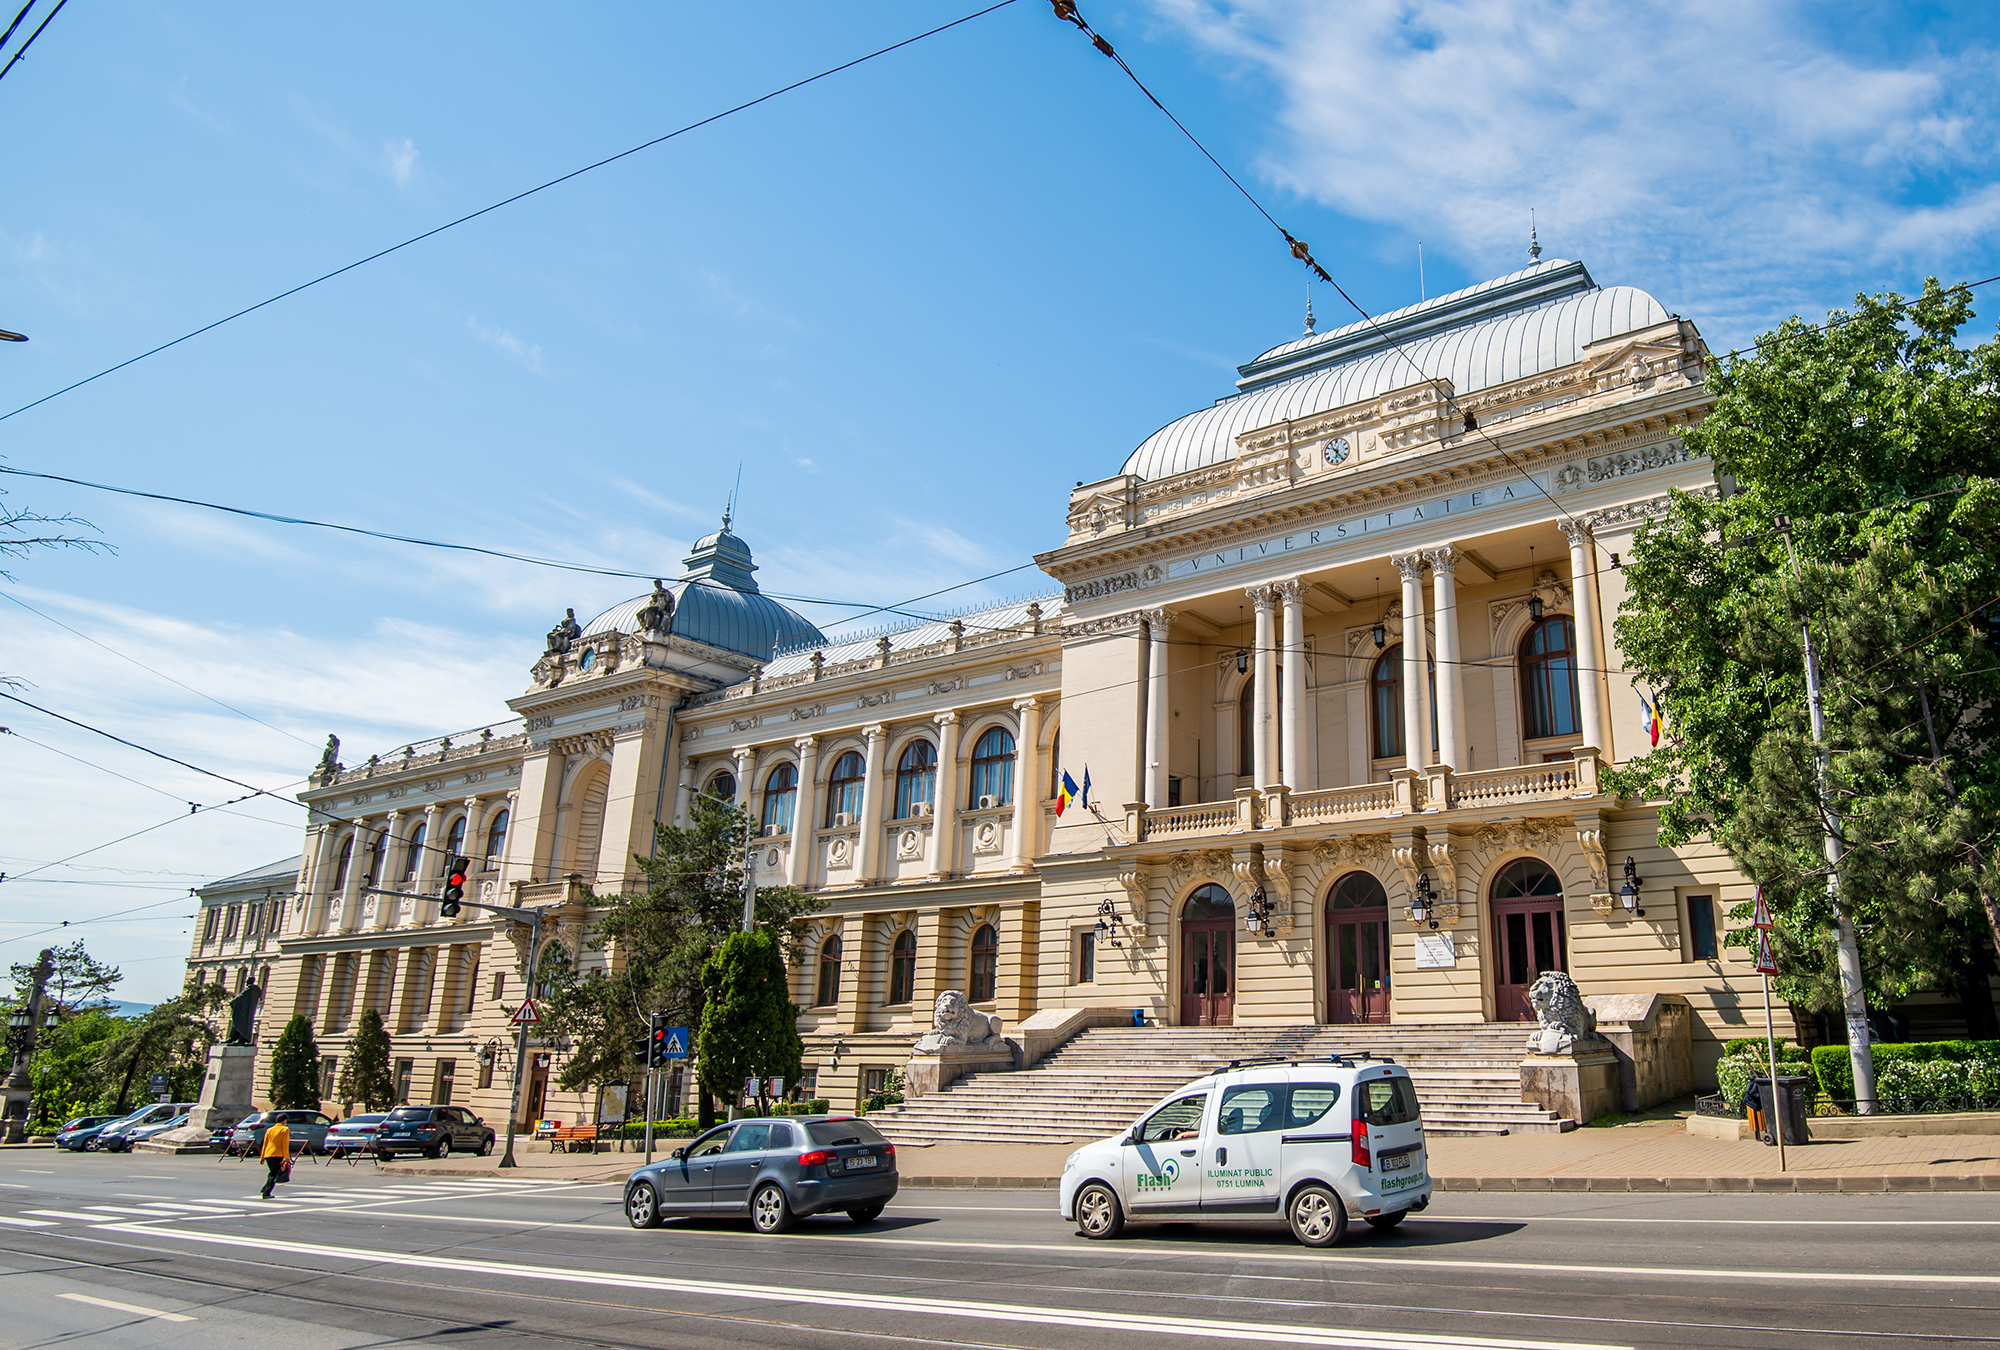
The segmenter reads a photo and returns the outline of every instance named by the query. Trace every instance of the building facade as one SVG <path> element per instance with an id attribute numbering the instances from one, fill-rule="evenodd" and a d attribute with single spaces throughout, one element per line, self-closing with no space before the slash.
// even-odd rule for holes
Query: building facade
<path id="1" fill-rule="evenodd" d="M 749 548 L 726 528 L 698 543 L 683 578 L 584 623 L 559 624 L 506 721 L 343 768 L 331 754 L 304 797 L 314 810 L 267 991 L 272 1010 L 311 1015 L 331 1056 L 363 1007 L 381 1008 L 414 1091 L 504 1112 L 514 1073 L 507 1018 L 519 1004 L 528 930 L 474 912 L 437 917 L 441 859 L 471 856 L 477 897 L 545 910 L 544 936 L 584 965 L 619 959 L 588 948 L 589 894 L 631 884 L 657 819 L 683 820 L 693 792 L 729 795 L 760 824 L 759 883 L 800 885 L 826 899 L 793 977 L 813 1089 L 850 1107 L 902 1063 L 947 988 L 1012 1025 L 1049 1008 L 1134 1008 L 1159 1025 L 1476 1024 L 1532 1018 L 1525 991 L 1540 970 L 1567 969 L 1586 993 L 1674 993 L 1693 1006 L 1698 1065 L 1746 1028 L 1755 972 L 1722 943 L 1726 913 L 1750 888 L 1714 850 L 1659 848 L 1653 809 L 1603 790 L 1604 769 L 1649 748 L 1645 712 L 1612 638 L 1631 535 L 1677 491 L 1715 493 L 1714 473 L 1680 438 L 1711 406 L 1699 332 L 1640 290 L 1598 286 L 1580 262 L 1548 262 L 1375 320 L 1286 342 L 1243 366 L 1236 392 L 1148 436 L 1117 473 L 1070 492 L 1062 542 L 1036 560 L 1061 589 L 1027 600 L 833 641 L 757 590 Z M 562 1045 L 539 1044 L 524 1071 L 520 1118 L 590 1119 L 596 1104 L 560 1098 L 549 1085 Z M 1090 793 L 1058 808 L 1065 775 Z"/>

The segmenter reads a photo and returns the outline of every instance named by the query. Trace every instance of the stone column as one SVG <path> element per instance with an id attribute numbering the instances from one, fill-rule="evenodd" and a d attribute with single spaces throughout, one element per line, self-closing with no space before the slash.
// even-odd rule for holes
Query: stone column
<path id="1" fill-rule="evenodd" d="M 939 713 L 934 719 L 939 729 L 937 784 L 934 798 L 930 880 L 946 880 L 956 871 L 959 829 L 957 822 L 959 775 L 958 760 L 961 720 L 956 710 Z"/>
<path id="2" fill-rule="evenodd" d="M 1611 748 L 1603 719 L 1602 680 L 1604 643 L 1600 640 L 1592 534 L 1582 522 L 1566 519 L 1559 524 L 1569 543 L 1572 591 L 1577 642 L 1579 709 L 1584 744 L 1609 752 Z"/>
<path id="3" fill-rule="evenodd" d="M 371 884 L 376 890 L 400 889 L 399 877 L 393 878 L 389 875 L 394 869 L 398 844 L 398 826 L 402 813 L 396 809 L 387 813 L 381 842 L 380 869 L 375 875 Z M 387 895 L 377 895 L 370 897 L 375 904 L 374 928 L 381 929 L 389 927 L 395 922 L 401 902 L 398 897 Z"/>
<path id="4" fill-rule="evenodd" d="M 692 776 L 695 764 L 694 756 L 685 756 L 681 759 L 679 773 L 676 785 L 673 823 L 680 828 L 687 828 L 690 822 L 689 811 L 692 792 Z"/>
<path id="5" fill-rule="evenodd" d="M 1403 630 L 1404 730 L 1406 745 L 1406 768 L 1420 772 L 1428 762 L 1430 730 L 1426 713 L 1428 686 L 1427 638 L 1424 619 L 1424 603 L 1421 583 L 1424 560 L 1420 551 L 1391 558 L 1402 577 L 1403 597 Z"/>
<path id="6" fill-rule="evenodd" d="M 886 728 L 880 723 L 864 726 L 865 764 L 857 850 L 856 876 L 861 885 L 871 885 L 879 881 L 884 827 L 884 759 L 886 752 Z"/>
<path id="7" fill-rule="evenodd" d="M 420 854 L 414 880 L 409 889 L 420 895 L 430 895 L 449 860 L 444 855 L 444 842 L 439 833 L 439 821 L 443 812 L 439 804 L 433 803 L 424 807 L 424 847 Z M 419 900 L 412 906 L 412 919 L 415 924 L 427 924 L 435 915 L 435 903 Z"/>
<path id="8" fill-rule="evenodd" d="M 1295 792 L 1307 788 L 1305 731 L 1307 709 L 1303 604 L 1304 584 L 1295 578 L 1277 583 L 1276 589 L 1282 604 L 1282 686 L 1280 739 L 1281 743 L 1280 766 L 1283 783 Z"/>
<path id="9" fill-rule="evenodd" d="M 1040 851 L 1040 762 L 1039 755 L 1040 703 L 1035 697 L 1015 700 L 1013 706 L 1018 716 L 1011 850 L 1009 872 L 1017 874 L 1034 871 L 1032 860 Z"/>
<path id="10" fill-rule="evenodd" d="M 469 896 L 476 899 L 476 884 L 472 879 L 484 865 L 484 831 L 479 808 L 480 798 L 475 795 L 463 799 L 466 827 L 461 856 L 467 859 L 469 867 L 467 888 Z M 453 922 L 464 922 L 476 912 L 463 909 Z"/>
<path id="11" fill-rule="evenodd" d="M 552 880 L 559 864 L 559 840 L 560 798 L 567 758 L 550 741 L 528 754 L 522 762 L 517 808 L 510 818 L 505 875 L 507 881 Z"/>
<path id="12" fill-rule="evenodd" d="M 752 782 L 759 752 L 753 747 L 737 747 L 732 752 L 735 763 L 736 789 L 735 804 L 746 811 L 750 810 L 753 799 Z M 753 834 L 759 831 L 753 821 Z"/>
<path id="13" fill-rule="evenodd" d="M 1432 570 L 1437 655 L 1439 762 L 1457 771 L 1467 767 L 1463 686 L 1459 653 L 1459 615 L 1455 591 L 1455 568 L 1459 555 L 1449 543 L 1423 553 Z"/>
<path id="14" fill-rule="evenodd" d="M 797 785 L 790 850 L 787 862 L 787 884 L 800 889 L 811 889 L 815 883 L 812 864 L 816 850 L 817 813 L 817 741 L 814 736 L 796 738 L 794 744 L 798 752 Z"/>
<path id="15" fill-rule="evenodd" d="M 319 931 L 324 927 L 327 907 L 330 900 L 335 853 L 334 844 L 337 829 L 331 821 L 318 826 L 310 885 L 299 922 L 300 933 L 307 934 Z"/>
<path id="16" fill-rule="evenodd" d="M 370 833 L 362 819 L 356 819 L 350 836 L 348 864 L 340 898 L 339 932 L 350 932 L 359 926 L 363 899 L 361 892 L 362 878 L 367 866 L 367 846 Z"/>
<path id="17" fill-rule="evenodd" d="M 1168 635 L 1177 616 L 1171 610 L 1157 609 L 1145 613 L 1149 637 L 1144 795 L 1148 807 L 1156 810 L 1168 806 L 1169 753 L 1171 706 L 1169 686 L 1170 650 Z"/>
<path id="18" fill-rule="evenodd" d="M 1268 584 L 1246 587 L 1246 595 L 1253 601 L 1255 613 L 1253 667 L 1255 723 L 1253 727 L 1253 785 L 1262 788 L 1280 783 L 1277 760 L 1278 751 L 1277 720 L 1274 714 L 1278 696 L 1276 652 L 1275 614 L 1277 598 L 1276 588 Z"/>
<path id="19" fill-rule="evenodd" d="M 844 917 L 841 927 L 841 978 L 839 1011 L 836 1016 L 836 1025 L 841 1034 L 854 1035 L 866 1029 L 868 1014 L 873 1001 L 870 977 L 871 964 L 868 942 L 871 928 L 876 926 L 867 915 L 851 914 Z"/>

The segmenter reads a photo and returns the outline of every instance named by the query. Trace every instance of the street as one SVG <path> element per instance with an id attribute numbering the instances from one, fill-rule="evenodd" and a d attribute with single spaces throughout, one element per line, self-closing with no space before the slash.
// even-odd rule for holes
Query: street
<path id="1" fill-rule="evenodd" d="M 285 1347 L 358 1347 L 448 1339 L 453 1345 L 802 1346 L 1172 1347 L 1218 1341 L 1357 1347 L 1778 1346 L 1820 1344 L 1829 1336 L 1888 1344 L 2000 1339 L 2000 1278 L 1990 1263 L 2000 1206 L 1987 1194 L 1661 1197 L 1444 1195 L 1392 1234 L 1361 1229 L 1330 1254 L 1306 1251 L 1279 1228 L 1141 1227 L 1115 1243 L 1087 1243 L 1055 1214 L 1053 1191 L 904 1191 L 880 1223 L 861 1229 L 843 1217 L 809 1220 L 784 1238 L 758 1238 L 741 1222 L 672 1219 L 661 1231 L 631 1231 L 620 1214 L 618 1185 L 531 1179 L 393 1177 L 362 1166 L 301 1162 L 273 1202 L 256 1199 L 261 1168 L 212 1158 L 82 1155 L 33 1150 L 0 1157 L 0 1260 L 8 1311 L 0 1341 L 11 1348 L 76 1343 L 122 1347 L 238 1341 Z"/>

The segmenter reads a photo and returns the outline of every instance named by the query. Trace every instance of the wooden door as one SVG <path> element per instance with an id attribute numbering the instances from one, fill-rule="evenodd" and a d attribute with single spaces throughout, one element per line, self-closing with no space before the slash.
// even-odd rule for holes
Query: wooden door
<path id="1" fill-rule="evenodd" d="M 1183 923 L 1183 998 L 1181 1021 L 1183 1025 L 1232 1025 L 1234 992 L 1233 970 L 1235 949 L 1233 921 L 1209 919 Z"/>
<path id="2" fill-rule="evenodd" d="M 1334 1023 L 1387 1023 L 1390 1019 L 1389 925 L 1386 911 L 1334 911 L 1329 918 L 1330 979 L 1328 1015 Z"/>
<path id="3" fill-rule="evenodd" d="M 1496 965 L 1495 972 L 1495 1016 L 1500 1021 L 1536 1021 L 1528 990 L 1543 971 L 1567 971 L 1563 906 L 1560 898 L 1498 905 L 1494 909 Z"/>

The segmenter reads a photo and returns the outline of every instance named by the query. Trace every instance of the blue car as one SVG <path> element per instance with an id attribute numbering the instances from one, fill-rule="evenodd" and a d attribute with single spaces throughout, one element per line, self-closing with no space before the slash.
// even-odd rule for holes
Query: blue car
<path id="1" fill-rule="evenodd" d="M 93 1147 L 95 1138 L 104 1127 L 124 1118 L 116 1115 L 96 1115 L 76 1118 L 66 1123 L 55 1137 L 55 1146 L 72 1151 L 84 1151 Z"/>
<path id="2" fill-rule="evenodd" d="M 841 1116 L 795 1116 L 734 1121 L 709 1131 L 661 1161 L 638 1169 L 629 1176 L 624 1195 L 625 1215 L 633 1228 L 655 1228 L 669 1215 L 747 1216 L 760 1234 L 785 1232 L 802 1216 L 842 1211 L 858 1224 L 877 1219 L 899 1187 L 894 1145 L 861 1119 Z"/>

